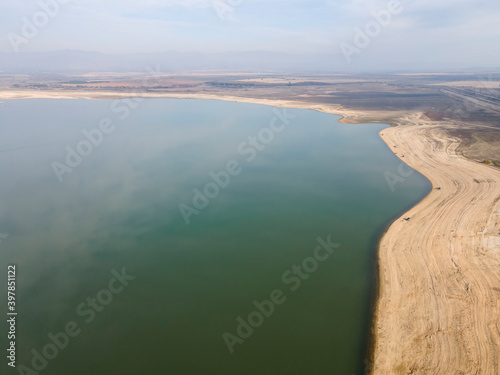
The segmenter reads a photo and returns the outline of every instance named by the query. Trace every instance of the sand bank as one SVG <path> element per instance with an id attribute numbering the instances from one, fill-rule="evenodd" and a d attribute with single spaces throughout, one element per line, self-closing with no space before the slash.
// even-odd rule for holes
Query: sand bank
<path id="1" fill-rule="evenodd" d="M 366 110 L 361 111 L 346 109 L 340 105 L 324 104 L 319 104 L 308 102 L 273 99 L 251 98 L 227 95 L 196 93 L 189 94 L 181 93 L 125 92 L 85 91 L 53 90 L 54 91 L 31 90 L 9 90 L 5 91 L 0 91 L 0 100 L 19 99 L 87 99 L 91 100 L 106 99 L 116 99 L 138 97 L 151 98 L 201 99 L 230 101 L 234 102 L 260 104 L 276 107 L 296 108 L 307 109 L 343 116 L 342 123 L 376 122 L 372 119 L 390 118 L 396 116 L 404 116 L 406 112 Z"/>
<path id="2" fill-rule="evenodd" d="M 391 149 L 399 155 L 405 155 L 404 161 L 427 177 L 433 183 L 433 190 L 422 202 L 394 222 L 382 239 L 379 247 L 380 289 L 375 321 L 374 374 L 500 374 L 500 173 L 497 169 L 468 160 L 454 153 L 459 141 L 448 136 L 444 130 L 435 126 L 422 124 L 389 128 L 381 131 L 381 136 Z"/>

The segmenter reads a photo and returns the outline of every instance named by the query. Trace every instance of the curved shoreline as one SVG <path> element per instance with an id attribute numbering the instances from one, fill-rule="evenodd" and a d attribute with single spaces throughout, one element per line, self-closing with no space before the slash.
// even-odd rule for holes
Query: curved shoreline
<path id="1" fill-rule="evenodd" d="M 403 215 L 391 222 L 379 238 L 376 255 L 379 281 L 369 339 L 369 354 L 373 354 L 371 374 L 500 374 L 500 299 L 494 286 L 500 287 L 500 232 L 500 219 L 495 213 L 500 207 L 500 173 L 496 169 L 470 161 L 456 154 L 457 140 L 449 137 L 443 128 L 421 119 L 419 114 L 396 113 L 400 126 L 385 129 L 378 133 L 390 149 L 404 150 L 406 158 L 398 157 L 427 178 L 433 186 L 441 186 L 442 190 L 433 190 Z M 260 99 L 204 94 L 165 94 L 82 92 L 10 92 L 0 92 L 0 99 L 53 98 L 111 99 L 136 97 L 222 100 L 282 107 L 308 109 L 342 116 L 341 123 L 358 123 L 367 118 L 380 118 L 388 112 L 348 110 L 340 106 L 293 101 Z M 401 219 L 408 216 L 412 218 L 409 223 Z"/>
<path id="2" fill-rule="evenodd" d="M 499 374 L 500 327 L 498 321 L 500 302 L 495 286 L 499 286 L 500 240 L 498 229 L 499 224 L 500 174 L 497 170 L 468 160 L 456 154 L 455 150 L 459 143 L 456 139 L 450 138 L 442 128 L 432 125 L 422 124 L 418 126 L 403 126 L 386 129 L 381 136 L 388 145 L 405 151 L 405 162 L 428 178 L 435 188 L 417 205 L 394 222 L 382 238 L 379 247 L 380 293 L 374 317 L 375 342 L 373 374 Z M 403 221 L 402 217 L 410 217 L 411 221 Z"/>
<path id="3" fill-rule="evenodd" d="M 379 123 L 383 124 L 383 121 L 364 121 L 368 118 L 380 118 L 392 115 L 402 116 L 408 113 L 405 111 L 399 111 L 353 110 L 344 108 L 341 105 L 305 102 L 294 100 L 266 99 L 213 94 L 192 94 L 170 93 L 132 92 L 127 93 L 123 92 L 77 91 L 47 91 L 35 90 L 31 91 L 21 90 L 16 91 L 11 90 L 7 91 L 0 91 L 0 102 L 4 100 L 27 99 L 82 99 L 95 100 L 136 98 L 134 97 L 146 98 L 198 99 L 209 100 L 219 100 L 243 103 L 264 105 L 281 108 L 289 108 L 306 109 L 341 116 L 341 119 L 337 121 L 344 124 Z"/>
<path id="4" fill-rule="evenodd" d="M 381 285 L 380 284 L 380 266 L 379 251 L 382 240 L 393 224 L 399 219 L 406 216 L 406 214 L 420 204 L 433 190 L 432 183 L 429 181 L 431 185 L 430 191 L 411 204 L 406 208 L 392 217 L 383 224 L 378 232 L 375 234 L 373 247 L 374 251 L 372 260 L 373 264 L 372 269 L 372 279 L 374 283 L 372 290 L 370 301 L 370 313 L 369 315 L 371 319 L 367 333 L 367 342 L 365 351 L 370 368 L 367 368 L 365 362 L 365 370 L 364 374 L 374 374 L 373 369 L 373 365 L 375 361 L 375 357 L 376 333 L 374 327 L 375 327 L 377 310 L 380 294 Z M 419 173 L 427 179 L 427 177 L 418 171 L 415 172 Z M 385 128 L 380 133 L 383 131 L 390 128 Z M 382 138 L 379 133 L 379 137 Z M 387 147 L 389 147 L 386 142 Z"/>

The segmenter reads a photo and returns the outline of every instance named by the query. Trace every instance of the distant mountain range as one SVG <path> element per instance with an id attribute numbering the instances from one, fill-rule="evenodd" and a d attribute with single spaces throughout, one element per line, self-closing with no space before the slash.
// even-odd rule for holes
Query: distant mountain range
<path id="1" fill-rule="evenodd" d="M 189 53 L 173 52 L 142 54 L 107 54 L 74 50 L 61 50 L 52 52 L 20 53 L 0 53 L 0 72 L 7 73 L 75 73 L 98 72 L 145 72 L 148 66 L 155 67 L 159 64 L 162 72 L 174 72 L 194 70 L 210 70 L 275 71 L 330 72 L 335 70 L 335 55 L 297 55 L 284 53 L 264 52 L 246 52 L 206 53 Z"/>
<path id="2" fill-rule="evenodd" d="M 470 68 L 462 64 L 454 63 L 448 64 L 427 62 L 401 63 L 395 62 L 390 65 L 378 63 L 368 58 L 362 58 L 351 64 L 347 64 L 344 57 L 341 53 L 319 54 L 297 54 L 261 51 L 247 52 L 203 53 L 193 52 L 174 52 L 135 54 L 109 54 L 76 50 L 61 50 L 50 52 L 24 52 L 19 53 L 11 52 L 0 52 L 0 74 L 41 74 L 45 73 L 78 74 L 90 72 L 147 72 L 148 66 L 155 70 L 158 65 L 162 73 L 174 73 L 198 70 L 220 70 L 254 72 L 317 73 L 390 72 L 428 72 L 499 71 L 500 67 L 492 68 Z"/>

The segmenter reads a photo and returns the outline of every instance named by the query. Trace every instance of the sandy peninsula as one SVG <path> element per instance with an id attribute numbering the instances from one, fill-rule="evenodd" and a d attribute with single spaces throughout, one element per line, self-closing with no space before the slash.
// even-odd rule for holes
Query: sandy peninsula
<path id="1" fill-rule="evenodd" d="M 445 131 L 454 127 L 453 123 L 436 125 L 421 113 L 404 111 L 349 110 L 342 106 L 301 101 L 257 99 L 230 95 L 162 93 L 125 93 L 77 91 L 45 91 L 7 90 L 0 93 L 0 99 L 41 98 L 70 98 L 109 99 L 139 96 L 222 100 L 262 104 L 278 107 L 303 108 L 341 115 L 344 123 L 356 123 L 385 118 L 397 119 L 398 126 L 385 129 L 380 134 L 390 149 L 406 163 L 426 176 L 433 183 L 433 191 L 421 202 L 394 222 L 382 238 L 379 250 L 380 286 L 373 328 L 374 340 L 372 373 L 377 375 L 394 374 L 483 374 L 500 375 L 500 173 L 498 169 L 469 160 L 458 154 L 456 149 L 460 142 Z"/>

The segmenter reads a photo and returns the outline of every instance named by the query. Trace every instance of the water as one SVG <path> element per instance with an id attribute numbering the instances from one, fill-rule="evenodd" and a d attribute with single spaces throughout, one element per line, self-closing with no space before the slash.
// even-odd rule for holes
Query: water
<path id="1" fill-rule="evenodd" d="M 398 176 L 400 163 L 377 135 L 384 125 L 343 125 L 336 116 L 298 109 L 278 110 L 266 106 L 215 101 L 152 99 L 143 101 L 33 100 L 4 101 L 0 106 L 0 232 L 9 236 L 0 243 L 1 261 L 0 280 L 6 280 L 7 264 L 17 264 L 17 364 L 47 374 L 214 374 L 263 375 L 345 374 L 362 373 L 373 278 L 374 240 L 387 221 L 421 199 L 431 189 L 428 181 L 416 172 L 409 177 L 400 177 L 392 190 L 387 183 L 386 171 Z M 212 181 L 211 172 L 222 175 L 218 195 L 213 183 L 208 191 L 212 198 L 193 203 L 194 189 L 202 190 Z M 237 326 L 257 309 L 254 300 L 263 304 L 264 312 L 251 315 L 253 326 Z M 319 238 L 341 246 L 320 248 L 315 254 L 324 261 L 312 260 Z M 65 164 L 69 147 L 88 155 Z M 83 131 L 92 132 L 95 144 L 90 151 Z M 267 143 L 251 145 L 249 137 L 260 134 Z M 112 281 L 124 269 L 133 281 Z M 95 131 L 103 120 L 107 133 L 100 138 Z M 59 348 L 50 344 L 49 332 L 58 337 Z M 179 204 L 191 207 L 183 217 Z M 231 160 L 232 176 L 223 173 Z M 7 366 L 7 373 L 18 373 Z M 7 297 L 2 287 L 2 302 Z M 60 175 L 54 172 L 55 161 Z"/>

